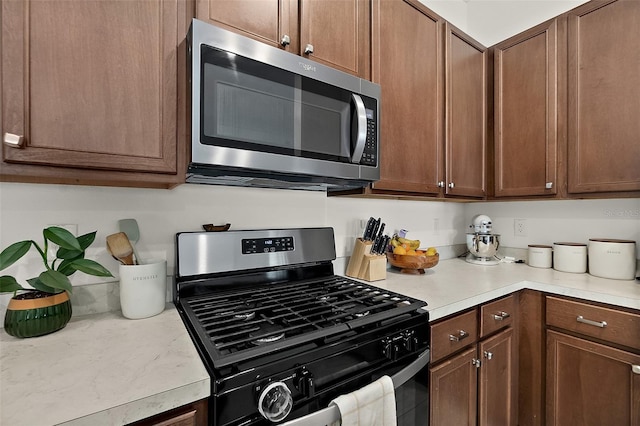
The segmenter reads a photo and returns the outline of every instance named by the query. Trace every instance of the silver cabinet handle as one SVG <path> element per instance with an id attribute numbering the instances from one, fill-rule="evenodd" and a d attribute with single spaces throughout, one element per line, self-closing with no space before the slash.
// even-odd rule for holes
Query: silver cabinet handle
<path id="1" fill-rule="evenodd" d="M 311 44 L 307 44 L 303 53 L 308 55 L 313 53 L 314 49 L 313 45 Z"/>
<path id="2" fill-rule="evenodd" d="M 552 189 L 553 187 L 553 182 L 546 182 L 545 187 L 547 189 Z"/>
<path id="3" fill-rule="evenodd" d="M 506 312 L 502 311 L 499 312 L 493 315 L 494 320 L 498 321 L 502 321 L 505 319 L 510 317 L 510 314 Z"/>
<path id="4" fill-rule="evenodd" d="M 439 181 L 437 184 L 438 187 L 440 188 L 444 188 L 445 186 L 445 185 L 444 181 Z"/>
<path id="5" fill-rule="evenodd" d="M 640 374 L 640 365 L 632 365 L 632 372 L 635 374 Z"/>
<path id="6" fill-rule="evenodd" d="M 6 145 L 13 148 L 22 148 L 24 147 L 25 139 L 22 135 L 18 135 L 10 133 L 5 133 L 3 137 L 3 141 L 5 145 Z"/>
<path id="7" fill-rule="evenodd" d="M 606 321 L 601 321 L 599 322 L 586 319 L 582 316 L 578 316 L 576 320 L 578 322 L 602 328 L 606 327 L 607 325 Z"/>
<path id="8" fill-rule="evenodd" d="M 455 186 L 454 182 L 450 182 L 448 185 L 449 188 L 453 189 Z"/>
<path id="9" fill-rule="evenodd" d="M 469 333 L 468 333 L 463 330 L 459 330 L 458 335 L 449 334 L 449 340 L 452 341 L 458 342 L 468 337 L 469 335 Z"/>
<path id="10" fill-rule="evenodd" d="M 471 362 L 476 368 L 480 368 L 481 366 L 481 360 L 479 359 L 474 358 Z"/>
<path id="11" fill-rule="evenodd" d="M 285 35 L 282 36 L 281 40 L 281 44 L 282 46 L 286 46 L 290 44 L 291 41 L 289 36 L 285 34 Z"/>
<path id="12" fill-rule="evenodd" d="M 484 356 L 489 360 L 491 360 L 493 356 L 493 353 L 492 352 L 484 351 Z"/>

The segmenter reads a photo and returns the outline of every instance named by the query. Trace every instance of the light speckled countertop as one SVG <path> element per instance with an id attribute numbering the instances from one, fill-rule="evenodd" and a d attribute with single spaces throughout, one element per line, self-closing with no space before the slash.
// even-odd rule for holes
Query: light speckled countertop
<path id="1" fill-rule="evenodd" d="M 74 317 L 64 329 L 53 334 L 32 339 L 16 339 L 3 333 L 0 338 L 1 383 L 0 388 L 0 425 L 33 426 L 59 424 L 78 425 L 120 425 L 143 418 L 207 397 L 210 392 L 210 379 L 175 308 L 169 306 L 161 315 L 141 320 L 127 320 L 118 312 Z M 431 321 L 525 288 L 640 309 L 640 282 L 609 280 L 588 275 L 558 272 L 551 269 L 536 269 L 523 264 L 502 264 L 495 266 L 472 265 L 459 259 L 444 260 L 424 275 L 406 275 L 391 267 L 387 272 L 387 279 L 370 284 L 426 301 Z M 344 259 L 338 259 L 335 264 L 336 274 L 344 273 Z"/>

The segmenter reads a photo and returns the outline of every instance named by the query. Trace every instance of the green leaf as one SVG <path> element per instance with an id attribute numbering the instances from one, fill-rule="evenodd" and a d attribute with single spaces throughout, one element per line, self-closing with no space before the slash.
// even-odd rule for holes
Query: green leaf
<path id="1" fill-rule="evenodd" d="M 51 287 L 55 289 L 65 290 L 71 293 L 72 291 L 72 286 L 67 276 L 57 271 L 47 270 L 39 275 L 39 280 L 47 286 Z"/>
<path id="2" fill-rule="evenodd" d="M 60 259 L 64 259 L 71 260 L 79 258 L 81 258 L 85 255 L 83 251 L 74 250 L 70 250 L 65 248 L 60 247 L 57 251 L 56 253 L 56 257 Z"/>
<path id="3" fill-rule="evenodd" d="M 9 246 L 0 253 L 0 271 L 12 265 L 29 251 L 32 241 L 20 241 L 22 242 L 17 242 Z"/>
<path id="4" fill-rule="evenodd" d="M 61 247 L 66 249 L 73 250 L 81 251 L 82 249 L 78 241 L 74 235 L 70 232 L 63 228 L 57 227 L 51 227 L 44 229 L 43 233 L 45 238 Z"/>
<path id="5" fill-rule="evenodd" d="M 78 259 L 70 263 L 71 267 L 77 270 L 90 275 L 105 277 L 113 277 L 112 273 L 98 263 L 92 260 L 86 259 Z"/>
<path id="6" fill-rule="evenodd" d="M 57 268 L 54 269 L 61 273 L 62 273 L 67 276 L 69 276 L 76 272 L 76 270 L 73 266 L 73 262 L 78 259 L 73 259 L 71 260 L 63 260 Z"/>
<path id="7" fill-rule="evenodd" d="M 85 250 L 94 242 L 97 231 L 93 231 L 95 232 L 88 233 L 78 237 L 77 238 L 82 250 Z"/>
<path id="8" fill-rule="evenodd" d="M 60 292 L 54 288 L 51 287 L 46 285 L 41 281 L 40 281 L 39 277 L 35 277 L 37 278 L 32 278 L 27 280 L 27 281 L 34 289 L 53 294 Z"/>
<path id="9" fill-rule="evenodd" d="M 24 288 L 18 283 L 14 277 L 10 276 L 0 276 L 0 293 L 13 292 L 20 290 L 24 290 Z"/>

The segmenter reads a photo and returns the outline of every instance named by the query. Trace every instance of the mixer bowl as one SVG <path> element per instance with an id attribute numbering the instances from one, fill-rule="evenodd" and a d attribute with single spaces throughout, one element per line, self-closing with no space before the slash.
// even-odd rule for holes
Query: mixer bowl
<path id="1" fill-rule="evenodd" d="M 499 247 L 499 234 L 489 234 L 467 233 L 467 247 L 470 253 L 475 256 L 481 258 L 491 258 L 496 254 Z"/>

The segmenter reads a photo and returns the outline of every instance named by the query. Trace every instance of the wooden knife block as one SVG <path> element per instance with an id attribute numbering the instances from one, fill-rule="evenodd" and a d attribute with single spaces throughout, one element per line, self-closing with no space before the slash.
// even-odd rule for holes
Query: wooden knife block
<path id="1" fill-rule="evenodd" d="M 364 241 L 358 237 L 355 242 L 353 251 L 348 264 L 346 272 L 347 276 L 368 281 L 374 281 L 386 279 L 387 259 L 385 255 L 371 255 L 372 241 Z"/>

